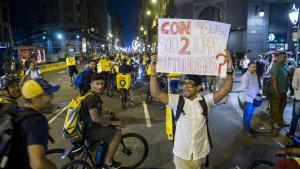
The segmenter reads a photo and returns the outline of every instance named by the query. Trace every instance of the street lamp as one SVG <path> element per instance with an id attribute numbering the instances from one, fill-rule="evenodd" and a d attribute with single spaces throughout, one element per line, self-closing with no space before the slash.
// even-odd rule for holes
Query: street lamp
<path id="1" fill-rule="evenodd" d="M 154 4 L 157 3 L 157 0 L 152 0 L 150 1 Z"/>
<path id="2" fill-rule="evenodd" d="M 75 37 L 78 39 L 81 37 L 78 35 Z"/>
<path id="3" fill-rule="evenodd" d="M 62 34 L 58 33 L 60 34 L 57 34 L 57 38 L 60 39 L 62 39 Z"/>
<path id="4" fill-rule="evenodd" d="M 147 10 L 146 14 L 149 15 L 151 15 L 151 11 L 149 10 Z"/>
<path id="5" fill-rule="evenodd" d="M 261 8 L 259 12 L 259 16 L 262 18 L 264 16 L 264 12 L 262 8 Z"/>
<path id="6" fill-rule="evenodd" d="M 140 29 L 142 31 L 144 31 L 143 25 Z"/>
<path id="7" fill-rule="evenodd" d="M 300 8 L 296 8 L 294 3 L 293 6 L 293 7 L 289 14 L 289 17 L 292 23 L 295 25 L 298 23 L 299 9 Z"/>
<path id="8" fill-rule="evenodd" d="M 296 9 L 295 4 L 293 4 L 293 8 L 292 9 L 289 13 L 289 17 L 293 25 L 295 26 L 296 30 L 297 39 L 296 54 L 296 62 L 298 66 L 298 52 L 299 48 L 298 50 L 299 44 L 298 29 L 298 22 L 299 12 L 299 8 L 297 8 Z"/>

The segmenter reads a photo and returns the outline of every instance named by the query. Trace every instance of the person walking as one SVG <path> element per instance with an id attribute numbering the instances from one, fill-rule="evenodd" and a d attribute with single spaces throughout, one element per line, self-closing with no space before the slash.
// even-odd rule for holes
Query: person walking
<path id="1" fill-rule="evenodd" d="M 287 100 L 287 95 L 289 84 L 289 70 L 287 66 L 285 64 L 287 57 L 285 53 L 286 52 L 279 52 L 276 59 L 276 63 L 274 63 L 271 69 L 272 92 L 271 97 L 271 122 L 274 130 L 275 129 L 279 129 L 279 127 L 288 127 L 289 125 L 284 122 L 283 117 L 284 110 L 286 106 Z"/>
<path id="2" fill-rule="evenodd" d="M 300 117 L 300 68 L 295 69 L 293 76 L 292 85 L 292 86 L 294 90 L 294 96 L 293 111 L 291 123 L 289 132 L 287 133 L 287 137 L 292 138 L 294 136 L 298 123 L 298 121 Z"/>
<path id="3" fill-rule="evenodd" d="M 259 92 L 259 84 L 256 72 L 256 65 L 254 62 L 250 62 L 248 66 L 248 71 L 242 76 L 241 81 L 242 84 L 241 87 L 244 97 L 244 107 L 243 122 L 243 126 L 246 133 L 248 135 L 252 137 L 255 137 L 255 133 L 254 132 L 250 127 L 251 121 L 253 114 L 255 111 L 254 100 Z"/>

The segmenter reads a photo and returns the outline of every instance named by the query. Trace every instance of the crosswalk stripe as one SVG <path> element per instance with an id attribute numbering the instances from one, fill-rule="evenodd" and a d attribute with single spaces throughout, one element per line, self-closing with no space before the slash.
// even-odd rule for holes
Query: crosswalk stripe
<path id="1" fill-rule="evenodd" d="M 147 105 L 145 101 L 143 101 L 143 104 L 145 116 L 147 127 L 151 127 L 151 122 L 148 110 Z"/>
<path id="2" fill-rule="evenodd" d="M 62 110 L 55 115 L 52 119 L 48 121 L 48 124 L 50 124 L 58 117 L 65 111 L 66 111 L 67 107 L 66 105 Z"/>

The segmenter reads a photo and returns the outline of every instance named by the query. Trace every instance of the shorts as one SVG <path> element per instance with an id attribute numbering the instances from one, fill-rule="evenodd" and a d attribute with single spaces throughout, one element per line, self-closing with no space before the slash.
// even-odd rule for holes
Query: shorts
<path id="1" fill-rule="evenodd" d="M 86 140 L 94 142 L 103 142 L 107 144 L 113 139 L 118 130 L 118 129 L 110 127 L 104 126 L 96 126 L 91 129 L 88 129 L 88 130 L 84 136 Z"/>
<path id="2" fill-rule="evenodd" d="M 68 69 L 70 78 L 71 77 L 75 74 L 78 75 L 78 71 L 75 65 L 71 66 L 68 67 Z"/>

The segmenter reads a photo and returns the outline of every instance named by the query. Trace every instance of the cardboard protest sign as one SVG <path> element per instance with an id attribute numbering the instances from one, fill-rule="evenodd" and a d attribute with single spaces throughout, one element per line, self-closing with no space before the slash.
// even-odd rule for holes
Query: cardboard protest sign
<path id="1" fill-rule="evenodd" d="M 157 70 L 158 72 L 171 73 L 194 74 L 203 75 L 226 76 L 226 64 L 223 56 L 224 56 L 230 29 L 230 25 L 228 24 L 217 22 L 202 20 L 180 19 L 158 19 L 158 57 Z"/>

